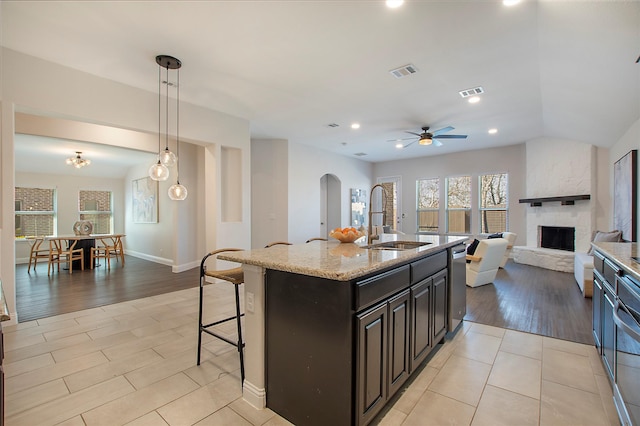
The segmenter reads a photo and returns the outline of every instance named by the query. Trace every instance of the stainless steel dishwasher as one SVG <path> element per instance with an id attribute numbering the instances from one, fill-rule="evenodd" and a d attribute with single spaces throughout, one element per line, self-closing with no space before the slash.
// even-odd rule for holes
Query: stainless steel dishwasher
<path id="1" fill-rule="evenodd" d="M 449 276 L 450 284 L 448 296 L 448 332 L 452 333 L 456 331 L 457 327 L 461 324 L 466 313 L 466 248 L 465 244 L 460 244 L 448 249 L 449 259 Z"/>

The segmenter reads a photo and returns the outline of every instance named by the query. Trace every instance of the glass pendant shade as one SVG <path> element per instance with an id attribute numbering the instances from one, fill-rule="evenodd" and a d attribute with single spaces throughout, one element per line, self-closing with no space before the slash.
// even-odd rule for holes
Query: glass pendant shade
<path id="1" fill-rule="evenodd" d="M 165 150 L 160 153 L 160 161 L 163 165 L 167 167 L 171 167 L 176 164 L 177 158 L 175 154 L 167 148 L 165 148 Z"/>
<path id="2" fill-rule="evenodd" d="M 170 199 L 175 200 L 181 201 L 186 199 L 188 192 L 186 187 L 177 182 L 177 183 L 171 186 L 168 190 L 168 195 Z"/>
<path id="3" fill-rule="evenodd" d="M 158 162 L 149 168 L 149 175 L 153 180 L 158 181 L 166 181 L 169 176 L 169 169 L 158 160 Z"/>

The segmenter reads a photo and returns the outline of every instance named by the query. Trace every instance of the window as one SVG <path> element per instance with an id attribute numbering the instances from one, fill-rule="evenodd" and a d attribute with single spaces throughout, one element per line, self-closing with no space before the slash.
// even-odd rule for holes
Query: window
<path id="1" fill-rule="evenodd" d="M 447 189 L 446 216 L 447 233 L 470 233 L 471 215 L 471 176 L 460 176 L 458 177 L 451 177 L 446 179 Z"/>
<path id="2" fill-rule="evenodd" d="M 79 193 L 79 216 L 80 220 L 89 220 L 93 225 L 93 234 L 111 234 L 113 218 L 112 209 L 112 193 L 109 191 L 95 191 L 81 190 Z"/>
<path id="3" fill-rule="evenodd" d="M 418 232 L 428 232 L 439 233 L 439 209 L 440 203 L 439 178 L 431 178 L 429 179 L 421 179 L 417 180 L 417 228 Z"/>
<path id="4" fill-rule="evenodd" d="M 55 189 L 28 188 L 24 187 L 16 187 L 14 191 L 15 205 L 15 236 L 17 237 L 54 235 L 55 221 L 55 205 L 54 201 L 55 193 Z"/>
<path id="5" fill-rule="evenodd" d="M 480 214 L 480 233 L 495 233 L 507 231 L 508 226 L 508 201 L 507 197 L 508 191 L 508 174 L 503 173 L 499 174 L 488 174 L 479 176 L 480 196 L 480 204 L 479 208 Z"/>

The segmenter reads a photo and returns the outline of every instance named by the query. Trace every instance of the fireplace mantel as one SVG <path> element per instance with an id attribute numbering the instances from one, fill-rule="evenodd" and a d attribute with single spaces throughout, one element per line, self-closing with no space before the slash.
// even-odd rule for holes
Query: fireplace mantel
<path id="1" fill-rule="evenodd" d="M 590 194 L 586 194 L 584 195 L 558 196 L 552 197 L 532 198 L 520 199 L 518 203 L 530 203 L 530 207 L 537 207 L 542 206 L 542 202 L 555 202 L 559 201 L 563 205 L 574 205 L 575 201 L 580 200 L 590 200 Z"/>

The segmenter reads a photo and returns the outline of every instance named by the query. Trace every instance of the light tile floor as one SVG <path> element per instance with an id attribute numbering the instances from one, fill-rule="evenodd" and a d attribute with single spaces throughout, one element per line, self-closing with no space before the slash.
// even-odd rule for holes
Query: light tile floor
<path id="1" fill-rule="evenodd" d="M 202 366 L 195 366 L 197 338 L 198 294 L 196 288 L 153 297 L 126 302 L 4 327 L 6 424 L 10 426 L 25 425 L 286 425 L 290 423 L 269 410 L 255 410 L 242 400 L 237 352 L 232 346 L 205 335 Z M 465 322 L 452 339 L 446 341 L 424 367 L 412 377 L 409 385 L 397 395 L 374 422 L 381 425 L 618 425 L 609 384 L 594 348 L 590 346 L 472 323 Z M 232 288 L 227 284 L 207 285 L 207 321 L 226 317 L 233 311 Z M 234 332 L 231 322 L 223 327 L 229 334 Z"/>

